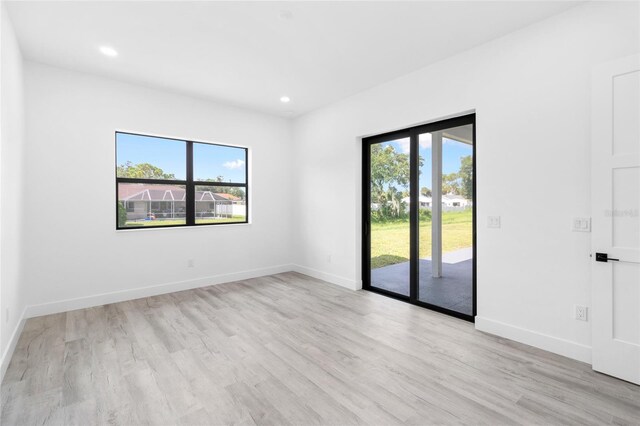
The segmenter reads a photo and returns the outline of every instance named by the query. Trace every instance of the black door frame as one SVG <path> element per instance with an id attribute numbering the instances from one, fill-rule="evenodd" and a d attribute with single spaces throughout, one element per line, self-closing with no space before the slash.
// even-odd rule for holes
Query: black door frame
<path id="1" fill-rule="evenodd" d="M 374 136 L 363 138 L 362 197 L 362 271 L 363 289 L 377 293 L 475 323 L 477 311 L 477 221 L 476 172 L 477 168 L 476 159 L 476 117 L 475 113 Z M 419 270 L 419 208 L 418 204 L 419 194 L 419 154 L 418 135 L 465 125 L 473 125 L 473 156 L 472 160 L 473 170 L 472 228 L 473 248 L 472 271 L 473 299 L 472 315 L 467 315 L 418 300 Z M 410 138 L 410 242 L 410 271 L 409 296 L 399 294 L 371 286 L 370 249 L 371 245 L 370 224 L 371 208 L 370 173 L 370 145 L 391 141 L 408 137 Z"/>

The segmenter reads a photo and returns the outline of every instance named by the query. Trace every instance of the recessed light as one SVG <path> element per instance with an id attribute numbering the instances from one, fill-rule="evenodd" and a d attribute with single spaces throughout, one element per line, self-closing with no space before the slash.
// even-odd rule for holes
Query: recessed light
<path id="1" fill-rule="evenodd" d="M 104 46 L 100 47 L 100 52 L 106 56 L 111 57 L 115 57 L 119 54 L 118 53 L 114 48 L 107 46 Z"/>
<path id="2" fill-rule="evenodd" d="M 287 96 L 282 96 L 280 99 L 281 102 L 286 103 L 290 102 L 290 98 Z"/>

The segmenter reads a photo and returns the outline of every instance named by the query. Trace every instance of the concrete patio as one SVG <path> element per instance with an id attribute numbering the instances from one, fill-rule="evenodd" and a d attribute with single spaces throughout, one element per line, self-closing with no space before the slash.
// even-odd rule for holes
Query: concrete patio
<path id="1" fill-rule="evenodd" d="M 431 275 L 431 260 L 427 258 L 419 260 L 419 289 L 418 300 L 468 315 L 473 315 L 473 271 L 472 248 L 466 248 L 448 253 L 443 253 L 442 277 L 434 279 Z M 409 296 L 409 261 L 371 270 L 371 286 Z"/>

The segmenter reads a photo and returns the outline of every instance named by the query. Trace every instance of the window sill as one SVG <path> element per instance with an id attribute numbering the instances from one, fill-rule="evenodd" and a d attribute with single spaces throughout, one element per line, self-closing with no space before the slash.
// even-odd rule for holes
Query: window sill
<path id="1" fill-rule="evenodd" d="M 231 223 L 211 224 L 207 224 L 187 226 L 167 226 L 147 227 L 115 229 L 115 233 L 124 233 L 144 231 L 174 230 L 197 229 L 207 229 L 216 228 L 223 227 L 221 228 L 240 226 L 248 226 L 252 225 L 251 221 L 246 223 Z"/>

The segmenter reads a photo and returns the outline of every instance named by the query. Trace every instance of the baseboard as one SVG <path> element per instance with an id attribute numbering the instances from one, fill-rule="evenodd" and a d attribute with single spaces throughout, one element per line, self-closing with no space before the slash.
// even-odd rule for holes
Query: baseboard
<path id="1" fill-rule="evenodd" d="M 294 265 L 287 264 L 270 267 L 250 270 L 233 273 L 217 275 L 182 281 L 168 283 L 140 288 L 124 290 L 77 298 L 57 301 L 43 304 L 27 306 L 25 310 L 25 318 L 29 318 L 87 308 L 164 294 L 179 291 L 236 281 L 244 280 L 269 275 L 292 271 Z"/>
<path id="2" fill-rule="evenodd" d="M 344 287 L 351 290 L 358 290 L 357 286 L 355 281 L 347 278 L 321 271 L 311 268 L 295 264 L 292 265 L 293 271 L 334 284 Z"/>
<path id="3" fill-rule="evenodd" d="M 2 383 L 6 372 L 16 347 L 18 341 L 22 333 L 26 320 L 26 308 L 25 308 L 11 336 L 7 346 L 4 352 L 0 361 L 0 383 Z"/>
<path id="4" fill-rule="evenodd" d="M 508 324 L 479 316 L 475 317 L 475 328 L 480 331 L 495 335 L 519 342 L 586 363 L 591 364 L 591 347 L 572 341 L 548 335 Z"/>

